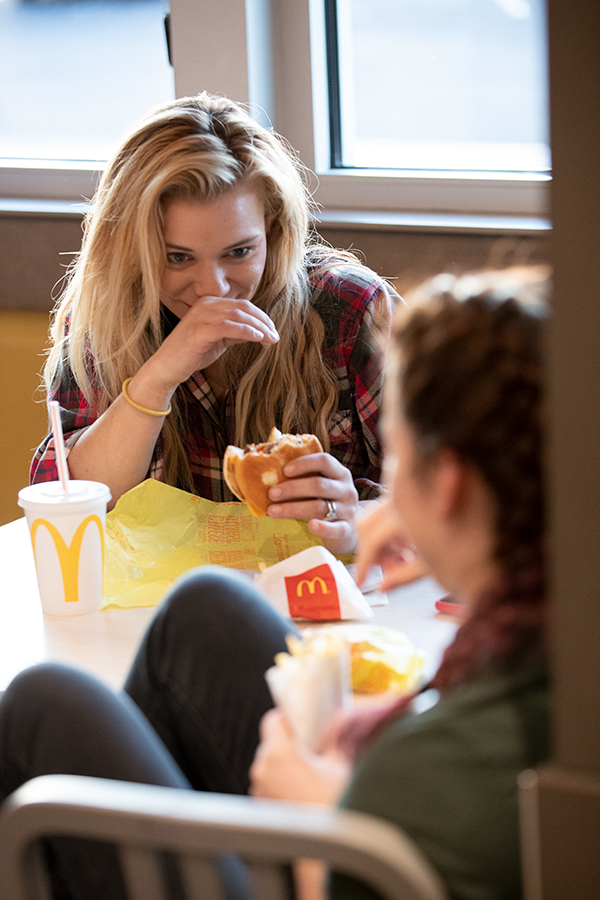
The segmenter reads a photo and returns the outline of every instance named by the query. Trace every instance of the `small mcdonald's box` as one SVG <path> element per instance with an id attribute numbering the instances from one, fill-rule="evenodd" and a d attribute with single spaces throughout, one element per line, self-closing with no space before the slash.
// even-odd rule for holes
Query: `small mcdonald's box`
<path id="1" fill-rule="evenodd" d="M 374 616 L 371 608 L 343 563 L 322 546 L 313 546 L 263 570 L 256 578 L 256 584 L 264 592 L 271 603 L 281 614 L 294 618 L 316 620 L 366 619 Z"/>

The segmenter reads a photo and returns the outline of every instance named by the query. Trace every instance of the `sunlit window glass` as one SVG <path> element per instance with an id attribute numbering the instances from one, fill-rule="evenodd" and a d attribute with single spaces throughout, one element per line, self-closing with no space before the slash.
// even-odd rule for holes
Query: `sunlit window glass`
<path id="1" fill-rule="evenodd" d="M 146 111 L 174 97 L 173 73 L 168 60 L 164 24 L 165 9 L 160 0 L 0 0 L 0 157 L 71 160 L 105 160 L 111 155 L 127 129 Z"/>
<path id="2" fill-rule="evenodd" d="M 528 172 L 549 170 L 545 0 L 324 0 L 329 3 L 330 73 L 334 75 L 333 106 L 334 164 L 347 167 Z M 338 40 L 331 54 L 332 19 Z M 330 69 L 338 51 L 338 73 Z"/>

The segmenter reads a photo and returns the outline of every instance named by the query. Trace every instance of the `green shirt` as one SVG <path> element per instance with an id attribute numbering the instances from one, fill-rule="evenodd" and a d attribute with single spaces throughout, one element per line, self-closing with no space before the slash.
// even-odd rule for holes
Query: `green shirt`
<path id="1" fill-rule="evenodd" d="M 418 845 L 442 877 L 453 900 L 514 900 L 521 896 L 517 779 L 520 772 L 549 758 L 549 710 L 547 682 L 543 665 L 529 662 L 509 674 L 487 674 L 443 693 L 436 705 L 419 715 L 409 714 L 391 725 L 359 760 L 340 805 L 387 819 L 405 831 Z M 345 900 L 374 897 L 365 887 L 345 877 L 332 875 L 331 895 Z"/>

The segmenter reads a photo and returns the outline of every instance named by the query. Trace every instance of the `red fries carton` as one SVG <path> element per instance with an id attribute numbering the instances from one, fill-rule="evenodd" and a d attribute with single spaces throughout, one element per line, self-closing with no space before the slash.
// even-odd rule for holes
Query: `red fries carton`
<path id="1" fill-rule="evenodd" d="M 313 546 L 263 570 L 256 578 L 255 583 L 264 592 L 271 603 L 281 614 L 294 618 L 317 620 L 364 619 L 374 616 L 371 608 L 343 563 L 322 546 Z"/>

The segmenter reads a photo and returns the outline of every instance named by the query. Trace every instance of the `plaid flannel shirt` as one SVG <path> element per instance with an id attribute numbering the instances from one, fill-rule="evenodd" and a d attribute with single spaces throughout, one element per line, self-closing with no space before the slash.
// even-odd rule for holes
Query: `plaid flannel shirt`
<path id="1" fill-rule="evenodd" d="M 383 354 L 373 339 L 371 326 L 375 312 L 384 323 L 390 323 L 393 302 L 398 299 L 393 290 L 369 270 L 344 263 L 326 269 L 309 269 L 309 279 L 312 290 L 311 304 L 321 317 L 325 327 L 323 357 L 337 378 L 339 388 L 337 409 L 330 430 L 331 454 L 351 471 L 360 499 L 372 499 L 380 494 L 381 450 L 377 431 L 383 379 Z M 223 478 L 222 461 L 226 446 L 234 442 L 234 415 L 235 397 L 231 394 L 222 402 L 218 401 L 202 372 L 198 371 L 185 382 L 188 426 L 185 437 L 195 490 L 199 496 L 218 502 L 235 500 Z M 98 412 L 88 404 L 67 367 L 58 386 L 48 397 L 59 401 L 63 430 L 68 453 L 80 436 L 98 417 Z M 58 480 L 58 474 L 53 437 L 50 433 L 37 450 L 31 465 L 30 483 Z M 161 435 L 156 445 L 148 476 L 161 480 L 164 461 L 164 443 Z M 167 333 L 178 321 L 166 312 Z"/>

